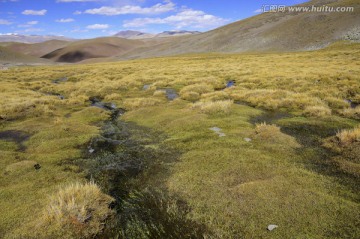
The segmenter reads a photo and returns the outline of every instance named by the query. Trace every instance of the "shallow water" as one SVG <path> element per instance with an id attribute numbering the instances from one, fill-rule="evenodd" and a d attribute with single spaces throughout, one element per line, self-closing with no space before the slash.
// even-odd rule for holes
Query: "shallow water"
<path id="1" fill-rule="evenodd" d="M 167 88 L 165 89 L 161 89 L 165 91 L 166 96 L 169 101 L 175 100 L 175 99 L 179 97 L 179 96 L 176 91 L 177 90 L 175 90 L 171 88 Z"/>
<path id="2" fill-rule="evenodd" d="M 229 88 L 235 86 L 235 84 L 236 82 L 232 80 L 228 81 L 227 80 L 226 87 L 227 88 Z"/>
<path id="3" fill-rule="evenodd" d="M 12 141 L 16 143 L 18 146 L 18 151 L 24 151 L 26 150 L 26 146 L 23 143 L 29 139 L 31 135 L 28 134 L 22 131 L 12 130 L 6 130 L 8 131 L 4 131 L 0 132 L 0 140 Z"/>
<path id="4" fill-rule="evenodd" d="M 152 86 L 149 84 L 145 84 L 142 89 L 143 90 L 147 90 Z"/>

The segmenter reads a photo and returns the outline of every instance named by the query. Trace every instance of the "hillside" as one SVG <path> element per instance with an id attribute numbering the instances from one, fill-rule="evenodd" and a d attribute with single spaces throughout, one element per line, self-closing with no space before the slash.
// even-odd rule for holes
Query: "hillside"
<path id="1" fill-rule="evenodd" d="M 16 52 L 36 57 L 40 57 L 48 53 L 58 49 L 64 47 L 70 43 L 69 41 L 55 40 L 49 40 L 49 41 L 38 43 L 31 44 L 21 43 L 10 43 L 6 45 L 6 48 L 14 52 Z"/>
<path id="2" fill-rule="evenodd" d="M 359 41 L 360 23 L 360 2 L 352 0 L 339 1 L 335 0 L 326 1 L 322 0 L 316 0 L 297 6 L 321 6 L 325 4 L 329 6 L 354 6 L 354 12 L 350 13 L 333 13 L 301 12 L 265 13 L 243 20 L 233 23 L 205 33 L 175 38 L 160 45 L 134 50 L 121 58 L 137 58 L 201 52 L 235 52 L 258 51 L 297 51 L 319 49 L 324 47 L 333 42 L 351 37 Z"/>
<path id="3" fill-rule="evenodd" d="M 9 65 L 9 66 L 13 65 L 28 64 L 32 65 L 43 64 L 51 64 L 52 62 L 48 60 L 26 55 L 16 52 L 10 50 L 5 47 L 1 46 L 0 47 L 0 65 Z"/>
<path id="4" fill-rule="evenodd" d="M 51 52 L 41 57 L 43 58 L 50 59 L 56 62 L 68 62 L 73 63 L 92 58 L 100 58 L 116 56 L 123 54 L 127 52 L 144 44 L 143 42 L 135 40 L 129 40 L 121 38 L 113 37 L 106 38 L 99 38 L 74 42 L 64 47 Z"/>

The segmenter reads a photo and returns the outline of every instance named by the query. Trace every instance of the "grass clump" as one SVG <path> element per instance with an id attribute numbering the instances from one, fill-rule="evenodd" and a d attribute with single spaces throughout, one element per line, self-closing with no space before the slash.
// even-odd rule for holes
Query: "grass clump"
<path id="1" fill-rule="evenodd" d="M 356 177 L 360 177 L 360 126 L 358 126 L 353 129 L 346 129 L 339 132 L 334 136 L 324 140 L 323 146 L 330 149 L 338 154 L 338 156 L 334 157 L 333 156 L 333 160 L 338 166 L 341 170 Z"/>
<path id="2" fill-rule="evenodd" d="M 161 103 L 161 101 L 157 99 L 149 98 L 132 98 L 124 101 L 124 105 L 126 109 L 131 110 L 140 108 L 144 107 L 157 105 L 157 104 Z"/>
<path id="3" fill-rule="evenodd" d="M 360 106 L 359 106 L 355 108 L 350 108 L 342 109 L 344 110 L 340 111 L 340 115 L 344 116 L 348 118 L 358 119 L 359 121 L 360 117 Z"/>
<path id="4" fill-rule="evenodd" d="M 200 99 L 200 94 L 196 92 L 190 91 L 188 92 L 186 92 L 180 93 L 182 99 L 189 101 L 194 102 Z"/>
<path id="5" fill-rule="evenodd" d="M 259 137 L 263 139 L 270 139 L 274 137 L 278 134 L 282 132 L 280 132 L 280 127 L 275 125 L 269 124 L 266 123 L 266 122 L 262 122 L 264 123 L 256 124 L 255 129 L 255 134 Z"/>
<path id="6" fill-rule="evenodd" d="M 114 212 L 109 208 L 109 204 L 115 199 L 101 192 L 100 188 L 95 183 L 88 183 L 84 184 L 80 183 L 75 183 L 59 190 L 56 194 L 52 196 L 48 206 L 45 210 L 39 224 L 40 225 L 39 232 L 37 236 L 41 238 L 92 238 L 102 231 L 104 228 L 104 223 Z"/>
<path id="7" fill-rule="evenodd" d="M 350 130 L 343 130 L 337 133 L 336 136 L 340 145 L 343 146 L 348 146 L 356 142 L 360 142 L 360 126 Z"/>
<path id="8" fill-rule="evenodd" d="M 220 101 L 202 102 L 198 102 L 193 104 L 192 107 L 194 109 L 200 109 L 201 112 L 208 114 L 226 114 L 230 113 L 231 108 L 233 104 L 233 101 L 231 100 L 218 100 Z"/>
<path id="9" fill-rule="evenodd" d="M 232 99 L 231 98 L 227 92 L 221 91 L 215 91 L 217 92 L 212 92 L 203 94 L 201 97 L 203 99 L 211 101 L 228 100 Z"/>
<path id="10" fill-rule="evenodd" d="M 154 97 L 165 97 L 166 95 L 166 91 L 162 90 L 156 90 L 153 94 Z"/>
<path id="11" fill-rule="evenodd" d="M 256 124 L 254 133 L 253 138 L 257 139 L 261 141 L 264 141 L 268 143 L 274 143 L 282 145 L 282 147 L 285 145 L 293 148 L 297 148 L 300 147 L 300 146 L 293 137 L 290 136 L 281 132 L 281 130 L 279 126 L 272 124 L 267 124 L 266 122 L 262 122 L 264 123 Z"/>
<path id="12" fill-rule="evenodd" d="M 305 116 L 314 117 L 322 117 L 331 115 L 331 109 L 327 107 L 323 106 L 309 106 L 305 108 L 303 113 Z"/>
<path id="13" fill-rule="evenodd" d="M 185 86 L 185 87 L 181 89 L 180 94 L 181 98 L 185 100 L 192 101 L 197 101 L 200 97 L 202 94 L 211 92 L 215 89 L 210 85 L 206 84 L 199 83 L 201 84 L 196 84 Z"/>

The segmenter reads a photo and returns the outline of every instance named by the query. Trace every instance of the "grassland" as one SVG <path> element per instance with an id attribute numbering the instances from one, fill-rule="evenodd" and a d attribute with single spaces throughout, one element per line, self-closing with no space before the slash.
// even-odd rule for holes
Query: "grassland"
<path id="1" fill-rule="evenodd" d="M 189 206 L 188 219 L 207 228 L 204 234 L 207 238 L 360 238 L 359 152 L 359 106 L 351 108 L 360 101 L 360 44 L 339 43 L 320 51 L 289 53 L 240 54 L 204 54 L 84 65 L 23 67 L 0 72 L 1 89 L 0 96 L 0 132 L 7 132 L 14 137 L 0 137 L 0 215 L 0 238 L 65 238 L 82 238 L 101 237 L 104 223 L 110 223 L 114 211 L 108 207 L 112 200 L 105 185 L 99 183 L 102 193 L 94 183 L 88 183 L 86 171 L 77 162 L 87 155 L 89 142 L 101 134 L 101 128 L 109 118 L 109 111 L 91 105 L 89 98 L 96 96 L 104 102 L 112 102 L 128 111 L 119 120 L 137 125 L 142 132 L 139 137 L 147 148 L 170 147 L 180 154 L 175 162 L 161 165 L 164 171 L 148 172 L 143 176 L 142 187 L 156 187 L 180 198 Z M 169 102 L 164 89 L 175 89 L 180 97 Z M 146 141 L 144 135 L 162 134 L 162 141 Z M 280 226 L 271 232 L 266 229 L 270 223 Z M 225 88 L 226 82 L 235 81 L 235 87 Z M 144 231 L 139 238 L 152 238 Z M 219 128 L 223 134 L 212 131 L 213 126 Z M 164 211 L 178 212 L 170 207 Z"/>

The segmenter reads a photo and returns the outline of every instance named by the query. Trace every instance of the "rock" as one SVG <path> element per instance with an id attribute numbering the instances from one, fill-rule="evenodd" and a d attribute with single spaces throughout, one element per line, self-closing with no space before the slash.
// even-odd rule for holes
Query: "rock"
<path id="1" fill-rule="evenodd" d="M 213 131 L 217 134 L 220 136 L 218 137 L 225 137 L 226 135 L 226 134 L 222 132 L 221 133 L 222 129 L 217 127 L 211 127 L 213 128 L 208 128 Z"/>
<path id="2" fill-rule="evenodd" d="M 275 228 L 279 228 L 278 227 L 277 225 L 270 224 L 269 226 L 268 224 L 267 230 L 271 231 L 275 229 Z"/>
<path id="3" fill-rule="evenodd" d="M 245 138 L 243 139 L 247 142 L 251 142 L 253 140 L 250 138 Z"/>
<path id="4" fill-rule="evenodd" d="M 213 128 L 208 128 L 211 130 L 215 132 L 221 132 L 222 129 L 217 127 L 211 127 Z"/>

